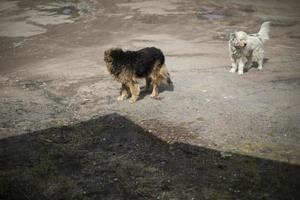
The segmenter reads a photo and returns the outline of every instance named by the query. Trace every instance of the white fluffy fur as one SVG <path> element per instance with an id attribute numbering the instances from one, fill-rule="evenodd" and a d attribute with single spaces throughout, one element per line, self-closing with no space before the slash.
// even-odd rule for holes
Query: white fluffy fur
<path id="1" fill-rule="evenodd" d="M 263 45 L 265 41 L 269 39 L 270 22 L 264 22 L 261 26 L 260 31 L 255 34 L 247 34 L 246 32 L 240 31 L 230 34 L 229 46 L 230 56 L 232 62 L 230 72 L 235 73 L 237 70 L 240 75 L 244 73 L 244 67 L 249 68 L 252 66 L 253 61 L 258 63 L 258 70 L 262 70 L 264 55 Z"/>

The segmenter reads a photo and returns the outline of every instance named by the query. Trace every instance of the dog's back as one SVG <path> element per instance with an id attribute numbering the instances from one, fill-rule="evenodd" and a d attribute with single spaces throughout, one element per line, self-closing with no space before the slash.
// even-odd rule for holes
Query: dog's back
<path id="1" fill-rule="evenodd" d="M 143 60 L 149 60 L 149 62 L 152 58 L 154 60 L 158 60 L 162 63 L 160 64 L 163 65 L 165 61 L 165 58 L 161 50 L 157 48 L 153 47 L 149 47 L 141 49 L 136 53 L 140 54 L 141 57 L 145 59 Z"/>
<path id="2" fill-rule="evenodd" d="M 109 49 L 105 51 L 104 59 L 109 72 L 114 76 L 117 77 L 122 74 L 126 71 L 126 73 L 134 74 L 138 78 L 146 77 L 150 75 L 154 68 L 161 68 L 165 62 L 165 58 L 161 50 L 157 48 L 153 47 L 149 47 L 134 51 L 123 51 L 122 49 L 116 48 Z"/>
<path id="3" fill-rule="evenodd" d="M 165 58 L 161 50 L 157 48 L 153 47 L 146 47 L 148 48 L 144 48 L 138 51 L 136 51 L 136 59 L 134 63 L 134 68 L 136 76 L 140 77 L 144 77 L 149 75 L 153 69 L 153 67 L 155 64 L 155 63 L 159 62 L 159 65 L 157 66 L 162 66 L 165 62 Z"/>

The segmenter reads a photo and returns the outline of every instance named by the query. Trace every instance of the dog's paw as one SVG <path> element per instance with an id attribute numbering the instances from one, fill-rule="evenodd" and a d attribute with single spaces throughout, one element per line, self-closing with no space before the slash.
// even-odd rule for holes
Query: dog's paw
<path id="1" fill-rule="evenodd" d="M 258 67 L 258 70 L 262 71 L 260 70 L 264 69 L 262 67 Z"/>
<path id="2" fill-rule="evenodd" d="M 135 103 L 137 101 L 138 97 L 131 97 L 129 101 L 131 103 Z"/>
<path id="3" fill-rule="evenodd" d="M 236 71 L 236 69 L 232 68 L 231 68 L 229 72 L 231 73 L 235 73 Z"/>
<path id="4" fill-rule="evenodd" d="M 150 97 L 153 98 L 157 98 L 159 96 L 156 94 L 151 94 Z"/>
<path id="5" fill-rule="evenodd" d="M 238 74 L 239 75 L 243 75 L 245 73 L 243 71 L 239 71 Z"/>
<path id="6" fill-rule="evenodd" d="M 120 96 L 116 99 L 119 101 L 122 101 L 126 98 L 124 96 Z"/>
<path id="7" fill-rule="evenodd" d="M 164 98 L 163 97 L 157 96 L 153 97 L 152 98 L 152 99 L 160 101 Z"/>

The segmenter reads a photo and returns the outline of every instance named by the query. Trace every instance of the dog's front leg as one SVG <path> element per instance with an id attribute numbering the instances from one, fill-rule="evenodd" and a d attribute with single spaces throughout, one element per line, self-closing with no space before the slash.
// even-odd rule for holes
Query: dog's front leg
<path id="1" fill-rule="evenodd" d="M 120 92 L 120 96 L 116 99 L 119 101 L 121 101 L 127 98 L 128 98 L 129 94 L 129 90 L 128 86 L 127 86 L 124 84 L 122 84 Z"/>
<path id="2" fill-rule="evenodd" d="M 232 63 L 231 66 L 231 68 L 229 72 L 234 73 L 237 71 L 237 64 L 236 63 Z"/>
<path id="3" fill-rule="evenodd" d="M 130 103 L 132 103 L 136 102 L 139 97 L 140 92 L 140 88 L 137 82 L 131 82 L 130 84 L 129 82 L 129 87 L 131 94 L 132 94 L 130 99 Z"/>
<path id="4" fill-rule="evenodd" d="M 238 74 L 241 75 L 244 73 L 245 59 L 241 58 L 240 57 L 238 64 Z"/>
<path id="5" fill-rule="evenodd" d="M 237 64 L 236 59 L 232 58 L 231 57 L 232 65 L 231 63 L 231 68 L 229 72 L 234 73 L 237 71 Z"/>

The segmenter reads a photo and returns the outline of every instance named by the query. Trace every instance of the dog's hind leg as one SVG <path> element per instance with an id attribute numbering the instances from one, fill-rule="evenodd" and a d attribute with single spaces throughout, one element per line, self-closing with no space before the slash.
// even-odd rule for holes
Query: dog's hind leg
<path id="1" fill-rule="evenodd" d="M 130 91 L 129 92 L 129 87 L 124 84 L 122 84 L 120 92 L 120 96 L 116 99 L 119 101 L 121 101 L 128 98 Z"/>
<path id="2" fill-rule="evenodd" d="M 153 83 L 153 88 L 152 92 L 151 97 L 154 98 L 158 97 L 159 91 L 158 93 L 159 89 L 158 84 L 157 83 Z"/>
<path id="3" fill-rule="evenodd" d="M 260 55 L 259 54 L 257 61 L 258 59 L 257 63 L 258 61 L 258 70 L 262 70 L 263 66 L 264 54 L 263 50 L 261 50 Z"/>
<path id="4" fill-rule="evenodd" d="M 129 85 L 129 87 L 131 94 L 130 103 L 132 103 L 136 102 L 139 97 L 140 92 L 140 88 L 137 82 L 131 82 L 127 85 Z"/>
<path id="5" fill-rule="evenodd" d="M 263 48 L 259 48 L 254 51 L 253 52 L 253 58 L 256 62 L 257 60 L 258 66 L 258 70 L 262 70 L 263 66 L 264 55 L 264 51 Z"/>
<path id="6" fill-rule="evenodd" d="M 252 61 L 252 56 L 249 56 L 248 59 L 246 66 L 245 65 L 246 70 L 249 70 L 252 66 L 253 62 Z"/>

